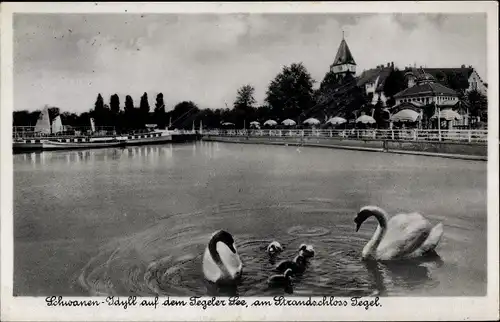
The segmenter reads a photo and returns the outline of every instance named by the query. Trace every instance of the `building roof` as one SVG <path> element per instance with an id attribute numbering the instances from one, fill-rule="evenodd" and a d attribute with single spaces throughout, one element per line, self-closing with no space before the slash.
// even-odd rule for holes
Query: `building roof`
<path id="1" fill-rule="evenodd" d="M 440 72 L 445 74 L 454 73 L 458 74 L 462 74 L 468 79 L 474 70 L 472 67 L 462 67 L 460 68 L 425 68 L 425 72 L 429 73 L 430 74 L 436 78 L 438 78 Z"/>
<path id="2" fill-rule="evenodd" d="M 402 110 L 407 109 L 413 110 L 419 112 L 422 107 L 422 104 L 418 104 L 417 102 L 403 102 L 401 103 L 396 105 L 391 108 L 391 113 L 394 114 Z"/>
<path id="3" fill-rule="evenodd" d="M 417 77 L 421 77 L 423 72 L 431 75 L 440 82 L 441 78 L 451 74 L 460 74 L 468 79 L 475 69 L 471 67 L 463 67 L 455 68 L 425 68 L 427 67 L 421 68 L 405 68 L 405 72 L 409 73 L 410 71 L 413 75 Z"/>
<path id="4" fill-rule="evenodd" d="M 368 83 L 374 83 L 377 79 L 378 77 L 378 85 L 376 91 L 380 91 L 384 89 L 383 88 L 385 81 L 391 72 L 392 71 L 392 67 L 378 67 L 380 68 L 371 69 L 364 71 L 363 72 L 359 77 L 357 82 L 357 86 L 363 86 Z"/>
<path id="5" fill-rule="evenodd" d="M 356 65 L 356 64 L 348 46 L 345 40 L 346 39 L 342 39 L 333 63 L 332 66 L 345 64 L 349 64 Z"/>
<path id="6" fill-rule="evenodd" d="M 435 82 L 428 82 L 426 83 L 421 83 L 406 89 L 394 95 L 394 98 L 399 98 L 417 96 L 458 96 L 457 92 L 439 83 Z"/>

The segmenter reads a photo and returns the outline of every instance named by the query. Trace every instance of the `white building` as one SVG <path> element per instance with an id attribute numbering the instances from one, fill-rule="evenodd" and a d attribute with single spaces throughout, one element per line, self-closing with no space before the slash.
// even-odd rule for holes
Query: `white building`
<path id="1" fill-rule="evenodd" d="M 387 78 L 394 69 L 394 63 L 387 63 L 388 66 L 380 65 L 375 68 L 364 71 L 359 77 L 357 82 L 357 86 L 364 88 L 366 94 L 372 97 L 371 104 L 374 105 L 378 102 L 379 97 L 384 107 L 386 106 L 386 102 L 388 98 L 385 96 L 384 89 L 385 82 Z"/>
<path id="2" fill-rule="evenodd" d="M 475 89 L 484 95 L 487 95 L 487 84 L 481 78 L 475 69 L 471 66 L 467 67 L 463 65 L 459 68 L 417 68 L 411 68 L 407 67 L 405 70 L 405 75 L 408 87 L 412 87 L 416 84 L 416 80 L 422 76 L 423 70 L 428 74 L 432 75 L 437 82 L 444 84 L 449 84 L 451 77 L 459 78 L 463 80 L 465 84 L 457 84 L 466 92 L 470 91 Z"/>
<path id="3" fill-rule="evenodd" d="M 445 86 L 437 81 L 432 75 L 421 69 L 416 78 L 410 78 L 411 86 L 404 90 L 394 95 L 396 104 L 393 108 L 393 111 L 400 110 L 403 105 L 410 103 L 415 107 L 415 110 L 421 112 L 421 108 L 426 105 L 435 104 L 436 108 L 441 110 L 448 109 L 452 109 L 460 113 L 463 119 L 455 121 L 452 125 L 468 125 L 469 115 L 468 111 L 461 109 L 459 105 L 459 94 L 454 90 Z"/>

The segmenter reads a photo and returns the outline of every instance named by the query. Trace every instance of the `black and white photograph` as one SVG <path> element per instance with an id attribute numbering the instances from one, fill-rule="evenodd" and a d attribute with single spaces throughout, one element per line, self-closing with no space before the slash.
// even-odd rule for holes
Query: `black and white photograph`
<path id="1" fill-rule="evenodd" d="M 498 199 L 498 157 L 498 4 L 483 2 L 473 10 L 457 10 L 464 3 L 456 2 L 420 12 L 416 3 L 408 2 L 408 10 L 344 10 L 335 4 L 303 3 L 292 10 L 285 1 L 267 12 L 265 3 L 223 9 L 222 3 L 214 3 L 204 12 L 202 4 L 186 4 L 187 12 L 160 7 L 107 3 L 67 3 L 58 11 L 46 4 L 3 7 L 2 20 L 8 19 L 9 32 L 2 26 L 2 292 L 13 303 L 29 298 L 48 311 L 59 309 L 73 319 L 70 308 L 98 298 L 82 320 L 104 319 L 99 310 L 113 309 L 125 315 L 145 298 L 159 299 L 159 306 L 198 306 L 198 312 L 181 318 L 247 319 L 250 313 L 223 316 L 228 301 L 242 301 L 240 310 L 326 310 L 334 320 L 338 306 L 360 307 L 358 319 L 377 319 L 377 310 L 389 310 L 384 301 L 418 298 L 436 302 L 450 297 L 465 304 L 468 297 L 488 301 L 476 317 L 498 318 Z M 2 299 L 2 320 L 20 320 L 34 308 L 15 309 Z M 164 319 L 170 307 L 150 309 Z M 305 318 L 304 314 L 270 318 L 291 320 Z M 218 317 L 210 309 L 200 303 L 217 306 Z M 413 312 L 425 309 L 414 303 Z M 108 312 L 109 320 L 120 317 Z"/>

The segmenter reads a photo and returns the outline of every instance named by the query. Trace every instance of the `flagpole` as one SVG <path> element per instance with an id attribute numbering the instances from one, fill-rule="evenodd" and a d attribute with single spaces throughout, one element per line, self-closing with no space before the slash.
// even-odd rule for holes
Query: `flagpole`
<path id="1" fill-rule="evenodd" d="M 440 112 L 440 108 L 441 107 L 437 106 L 438 114 L 438 133 L 439 141 L 441 141 L 441 125 Z"/>

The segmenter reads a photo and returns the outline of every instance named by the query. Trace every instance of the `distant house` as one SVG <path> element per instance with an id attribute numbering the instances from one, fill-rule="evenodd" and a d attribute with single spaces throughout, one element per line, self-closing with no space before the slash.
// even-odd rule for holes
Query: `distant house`
<path id="1" fill-rule="evenodd" d="M 427 73 L 422 70 L 418 78 L 414 79 L 415 83 L 410 86 L 406 89 L 394 95 L 396 105 L 406 102 L 416 102 L 423 105 L 434 103 L 437 105 L 441 105 L 452 106 L 458 104 L 458 93 L 454 90 L 445 86 L 438 82 L 436 80 L 431 74 Z"/>
<path id="2" fill-rule="evenodd" d="M 393 109 L 393 111 L 399 110 L 410 103 L 417 109 L 426 105 L 433 104 L 438 108 L 443 109 L 453 109 L 460 113 L 462 117 L 462 121 L 457 121 L 452 125 L 468 125 L 469 114 L 468 111 L 461 108 L 459 100 L 459 93 L 456 91 L 440 83 L 425 69 L 419 69 L 418 73 L 412 74 L 418 76 L 411 80 L 412 82 L 408 88 L 394 95 L 396 103 Z"/>
<path id="3" fill-rule="evenodd" d="M 405 75 L 407 82 L 407 86 L 411 87 L 415 85 L 417 79 L 422 77 L 423 70 L 427 73 L 433 76 L 436 81 L 442 84 L 457 90 L 463 90 L 467 92 L 472 90 L 476 90 L 487 96 L 487 84 L 481 78 L 475 69 L 471 66 L 467 67 L 463 65 L 459 68 L 415 68 L 409 67 L 405 68 Z"/>
<path id="4" fill-rule="evenodd" d="M 392 63 L 387 63 L 387 66 L 381 65 L 377 66 L 376 68 L 363 71 L 361 75 L 358 77 L 357 86 L 363 88 L 367 96 L 371 96 L 371 104 L 375 105 L 380 97 L 383 106 L 387 106 L 386 105 L 387 98 L 384 93 L 384 88 L 385 82 L 387 78 L 394 69 L 394 63 L 390 62 Z"/>

